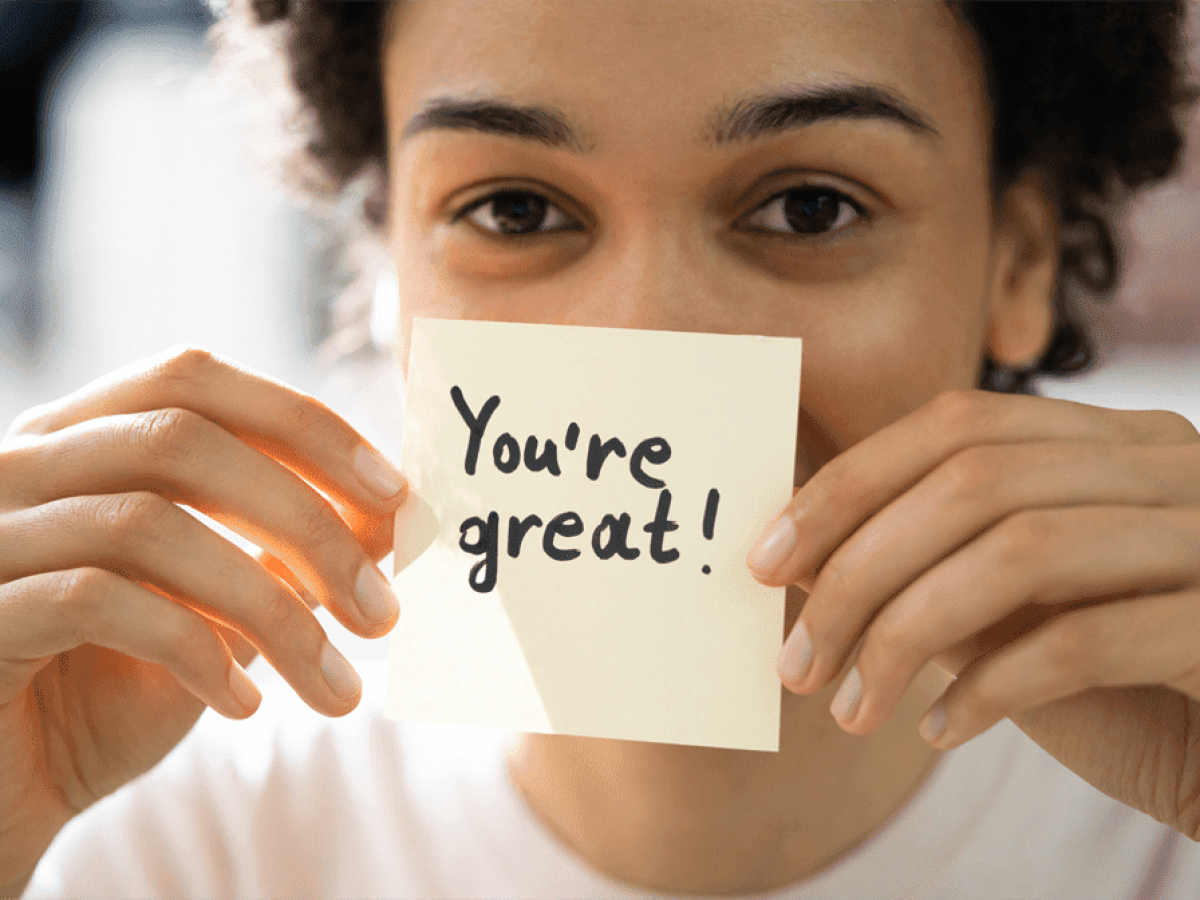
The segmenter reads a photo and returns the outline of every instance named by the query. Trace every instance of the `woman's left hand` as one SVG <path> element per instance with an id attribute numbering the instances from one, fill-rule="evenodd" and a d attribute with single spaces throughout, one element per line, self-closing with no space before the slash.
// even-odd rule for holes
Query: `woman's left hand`
<path id="1" fill-rule="evenodd" d="M 795 584 L 810 593 L 779 657 L 780 675 L 788 689 L 807 695 L 826 686 L 854 659 L 830 710 L 848 732 L 866 735 L 890 717 L 916 673 L 931 660 L 957 678 L 921 722 L 921 732 L 936 748 L 954 748 L 1008 716 L 1034 741 L 1098 789 L 1200 840 L 1200 433 L 1183 417 L 1171 412 L 1113 410 L 1053 399 L 951 390 L 834 458 L 802 487 L 750 557 L 753 571 L 765 584 Z"/>

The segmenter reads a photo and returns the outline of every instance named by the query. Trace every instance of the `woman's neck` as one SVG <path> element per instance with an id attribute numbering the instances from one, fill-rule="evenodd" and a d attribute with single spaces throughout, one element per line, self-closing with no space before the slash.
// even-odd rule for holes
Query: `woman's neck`
<path id="1" fill-rule="evenodd" d="M 896 715 L 869 736 L 852 736 L 840 729 L 827 711 L 840 679 L 814 696 L 784 695 L 780 753 L 767 753 L 540 734 L 523 735 L 509 751 L 509 777 L 544 824 L 595 868 L 615 880 L 667 894 L 725 895 L 768 892 L 813 876 L 860 843 L 896 812 L 927 778 L 939 754 L 917 735 L 917 721 L 950 680 L 929 666 L 909 689 Z"/>

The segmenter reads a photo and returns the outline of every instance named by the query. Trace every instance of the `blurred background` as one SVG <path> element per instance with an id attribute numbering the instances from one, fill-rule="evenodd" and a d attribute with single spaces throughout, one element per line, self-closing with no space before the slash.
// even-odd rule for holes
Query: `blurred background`
<path id="1" fill-rule="evenodd" d="M 305 309 L 301 218 L 248 171 L 239 156 L 232 111 L 197 89 L 209 53 L 203 39 L 210 17 L 201 2 L 18 2 L 0 3 L 0 99 L 4 124 L 0 163 L 0 297 L 0 416 L 5 422 L 30 403 L 57 396 L 122 363 L 186 339 L 252 355 L 277 370 L 298 375 L 306 345 L 315 337 Z"/>
<path id="2" fill-rule="evenodd" d="M 338 261 L 338 235 L 287 200 L 246 151 L 246 110 L 205 75 L 213 51 L 204 38 L 212 17 L 202 0 L 96 0 L 92 3 L 0 0 L 0 377 L 0 427 L 31 405 L 57 398 L 126 363 L 184 342 L 201 345 L 319 396 L 344 413 L 365 435 L 398 454 L 398 421 L 380 422 L 363 398 L 393 386 L 354 375 L 334 375 L 318 361 L 318 348 L 331 336 L 331 302 L 348 280 Z M 1190 153 L 1178 178 L 1139 199 L 1125 216 L 1126 278 L 1110 310 L 1112 354 L 1096 372 L 1078 379 L 1042 381 L 1043 394 L 1122 408 L 1170 408 L 1200 422 L 1200 111 L 1189 120 Z M 363 641 L 347 650 L 349 655 L 380 656 L 387 648 Z M 1189 31 L 1200 37 L 1200 16 L 1190 15 Z M 1199 41 L 1193 41 L 1192 64 L 1200 63 Z"/>

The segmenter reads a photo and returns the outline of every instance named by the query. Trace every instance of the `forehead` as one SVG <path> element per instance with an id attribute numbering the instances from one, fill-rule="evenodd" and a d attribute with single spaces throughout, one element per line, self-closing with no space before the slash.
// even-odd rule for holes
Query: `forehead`
<path id="1" fill-rule="evenodd" d="M 982 73 L 968 30 L 942 2 L 799 2 L 792 0 L 611 0 L 584 3 L 579 0 L 440 0 L 393 4 L 385 47 L 384 71 L 390 115 L 410 114 L 437 96 L 503 95 L 521 103 L 541 103 L 561 110 L 576 124 L 583 144 L 594 147 L 623 132 L 632 139 L 652 128 L 687 127 L 698 139 L 711 132 L 712 114 L 752 92 L 838 83 L 872 84 L 883 87 L 928 118 L 937 130 L 965 140 L 978 139 L 987 116 Z"/>

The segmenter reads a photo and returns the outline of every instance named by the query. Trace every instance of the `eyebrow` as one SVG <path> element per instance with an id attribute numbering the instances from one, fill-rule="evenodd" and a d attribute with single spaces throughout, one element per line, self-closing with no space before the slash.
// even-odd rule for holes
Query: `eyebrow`
<path id="1" fill-rule="evenodd" d="M 849 84 L 799 88 L 754 96 L 722 105 L 709 116 L 700 141 L 714 147 L 835 120 L 878 120 L 899 124 L 922 138 L 941 138 L 939 133 L 926 116 L 891 89 L 879 84 Z M 514 137 L 584 154 L 594 149 L 594 143 L 562 113 L 548 106 L 521 105 L 500 97 L 473 99 L 445 96 L 433 99 L 407 122 L 400 136 L 404 139 L 434 129 L 464 130 Z"/>

